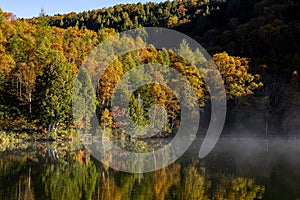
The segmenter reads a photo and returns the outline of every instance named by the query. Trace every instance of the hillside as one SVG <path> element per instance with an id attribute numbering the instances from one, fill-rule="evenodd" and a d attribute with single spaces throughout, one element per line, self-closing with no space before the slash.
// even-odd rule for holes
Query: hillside
<path id="1" fill-rule="evenodd" d="M 0 129 L 8 131 L 44 130 L 49 133 L 58 129 L 67 130 L 74 125 L 70 116 L 71 102 L 71 88 L 82 63 L 91 50 L 105 38 L 117 32 L 136 28 L 154 26 L 170 28 L 189 35 L 199 42 L 213 57 L 215 61 L 221 58 L 235 59 L 235 64 L 242 62 L 247 70 L 243 76 L 239 74 L 240 66 L 236 66 L 236 74 L 221 74 L 225 76 L 232 76 L 235 83 L 240 82 L 238 92 L 232 90 L 229 82 L 226 86 L 228 98 L 228 124 L 233 125 L 240 124 L 243 128 L 259 122 L 263 128 L 266 120 L 274 130 L 287 131 L 292 129 L 298 116 L 300 89 L 300 78 L 298 74 L 300 59 L 300 25 L 299 2 L 295 0 L 182 0 L 157 3 L 117 5 L 113 7 L 79 13 L 73 13 L 49 16 L 42 12 L 39 18 L 27 19 L 15 19 L 11 13 L 0 12 L 0 80 L 1 84 L 0 115 L 1 120 Z M 189 81 L 197 77 L 198 82 L 193 85 L 199 99 L 203 101 L 207 92 L 200 74 L 192 74 L 193 66 L 167 50 L 155 50 L 148 49 L 143 52 L 136 52 L 119 59 L 121 66 L 121 70 L 117 62 L 109 72 L 116 80 L 102 78 L 98 83 L 109 91 L 98 90 L 98 117 L 103 126 L 116 127 L 111 118 L 109 102 L 111 96 L 112 88 L 121 75 L 141 61 L 148 61 L 152 59 L 159 61 L 162 55 L 166 55 L 165 63 L 178 70 L 182 70 Z M 172 105 L 169 115 L 170 127 L 175 126 L 175 121 L 180 117 L 178 103 L 166 100 L 156 99 L 159 103 Z M 135 120 L 142 124 L 147 124 L 149 120 L 137 105 L 138 93 L 131 99 L 132 115 L 139 113 L 142 117 L 136 116 Z M 159 92 L 164 91 L 165 99 L 173 99 L 171 94 L 166 88 L 155 88 Z M 151 98 L 145 97 L 144 102 L 148 102 L 144 109 L 148 110 L 156 94 L 152 94 Z M 139 91 L 147 93 L 157 86 L 153 85 Z M 56 96 L 49 96 L 47 91 L 54 92 Z M 240 119 L 247 120 L 249 124 L 243 123 Z M 62 73 L 48 73 L 56 70 Z M 248 117 L 256 115 L 255 120 Z M 58 86 L 63 87 L 57 93 Z M 85 119 L 81 119 L 82 126 Z M 58 99 L 64 99 L 63 103 Z"/>

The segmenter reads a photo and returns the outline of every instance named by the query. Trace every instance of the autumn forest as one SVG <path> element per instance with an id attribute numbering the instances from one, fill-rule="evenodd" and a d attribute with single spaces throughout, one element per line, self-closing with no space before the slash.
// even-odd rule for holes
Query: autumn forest
<path id="1" fill-rule="evenodd" d="M 75 82 L 77 76 L 88 77 L 88 72 L 81 68 L 85 59 L 98 44 L 119 32 L 142 27 L 162 27 L 172 29 L 190 36 L 205 48 L 215 63 L 223 78 L 227 100 L 227 119 L 224 126 L 238 130 L 251 129 L 255 123 L 259 134 L 265 134 L 267 130 L 274 134 L 296 134 L 300 105 L 300 65 L 300 25 L 299 2 L 295 0 L 177 0 L 159 3 L 128 4 L 77 13 L 61 14 L 50 16 L 42 9 L 39 18 L 17 19 L 14 14 L 0 10 L 0 123 L 1 135 L 15 136 L 15 134 L 53 139 L 60 137 L 75 137 L 74 126 L 89 129 L 92 112 L 96 110 L 98 121 L 109 137 L 123 137 L 124 133 L 118 130 L 118 125 L 112 117 L 112 111 L 124 115 L 125 111 L 120 108 L 110 107 L 111 95 L 116 84 L 126 72 L 144 63 L 159 63 L 170 67 L 178 71 L 190 82 L 200 106 L 201 112 L 206 113 L 210 106 L 209 93 L 201 74 L 197 70 L 194 64 L 202 62 L 203 54 L 198 50 L 191 49 L 184 39 L 177 50 L 191 59 L 190 63 L 170 49 L 157 49 L 153 47 L 128 53 L 116 59 L 108 68 L 96 84 L 87 78 L 85 83 Z M 167 109 L 168 122 L 159 136 L 164 137 L 176 133 L 180 117 L 180 105 L 171 90 L 158 84 L 149 84 L 138 89 L 130 98 L 129 114 L 138 125 L 147 125 L 150 119 L 147 114 L 153 104 L 158 103 Z M 94 103 L 95 107 L 81 108 L 75 120 L 72 114 L 72 96 L 74 84 L 88 85 L 97 92 L 84 91 L 87 99 Z M 98 66 L 90 62 L 87 68 L 94 71 Z M 203 123 L 209 119 L 209 114 L 204 114 Z M 163 76 L 158 72 L 155 77 L 160 80 Z M 137 71 L 136 77 L 142 79 L 146 77 L 138 77 L 141 72 Z M 139 38 L 142 45 L 143 39 Z"/>

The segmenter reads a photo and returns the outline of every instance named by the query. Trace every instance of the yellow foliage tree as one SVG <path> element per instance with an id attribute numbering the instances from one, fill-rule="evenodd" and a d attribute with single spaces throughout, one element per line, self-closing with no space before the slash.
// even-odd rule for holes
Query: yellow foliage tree
<path id="1" fill-rule="evenodd" d="M 254 75 L 248 72 L 249 68 L 249 58 L 246 58 L 230 56 L 225 52 L 221 53 L 213 55 L 213 60 L 221 74 L 223 79 L 225 88 L 226 90 L 227 98 L 241 97 L 246 95 L 253 94 L 254 90 L 263 86 L 262 82 L 260 82 L 260 76 L 256 74 Z"/>

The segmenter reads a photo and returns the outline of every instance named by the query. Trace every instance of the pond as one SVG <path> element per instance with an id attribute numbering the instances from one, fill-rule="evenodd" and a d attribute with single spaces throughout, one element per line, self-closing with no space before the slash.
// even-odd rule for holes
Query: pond
<path id="1" fill-rule="evenodd" d="M 70 200 L 83 199 L 107 200 L 130 199 L 136 200 L 141 199 L 181 199 L 186 200 L 197 199 L 266 199 L 279 200 L 300 199 L 300 140 L 291 138 L 248 138 L 222 137 L 209 155 L 203 159 L 199 159 L 197 155 L 202 141 L 201 139 L 196 140 L 187 152 L 178 160 L 167 167 L 157 171 L 141 174 L 134 174 L 117 171 L 103 165 L 78 144 L 50 143 L 25 143 L 12 147 L 2 149 L 0 155 L 0 199 L 6 200 L 17 199 L 54 199 Z"/>

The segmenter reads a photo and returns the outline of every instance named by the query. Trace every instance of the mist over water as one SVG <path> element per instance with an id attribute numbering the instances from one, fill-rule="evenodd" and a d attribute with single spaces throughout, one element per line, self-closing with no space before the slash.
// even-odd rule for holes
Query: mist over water
<path id="1" fill-rule="evenodd" d="M 205 158 L 199 161 L 206 166 L 207 171 L 214 173 L 228 174 L 231 176 L 246 177 L 253 178 L 257 184 L 264 185 L 265 188 L 264 199 L 295 199 L 300 197 L 300 173 L 299 169 L 300 163 L 300 140 L 295 137 L 246 137 L 222 136 L 211 153 Z M 192 146 L 186 156 L 191 155 L 196 156 L 202 141 L 202 139 L 198 139 Z"/>

